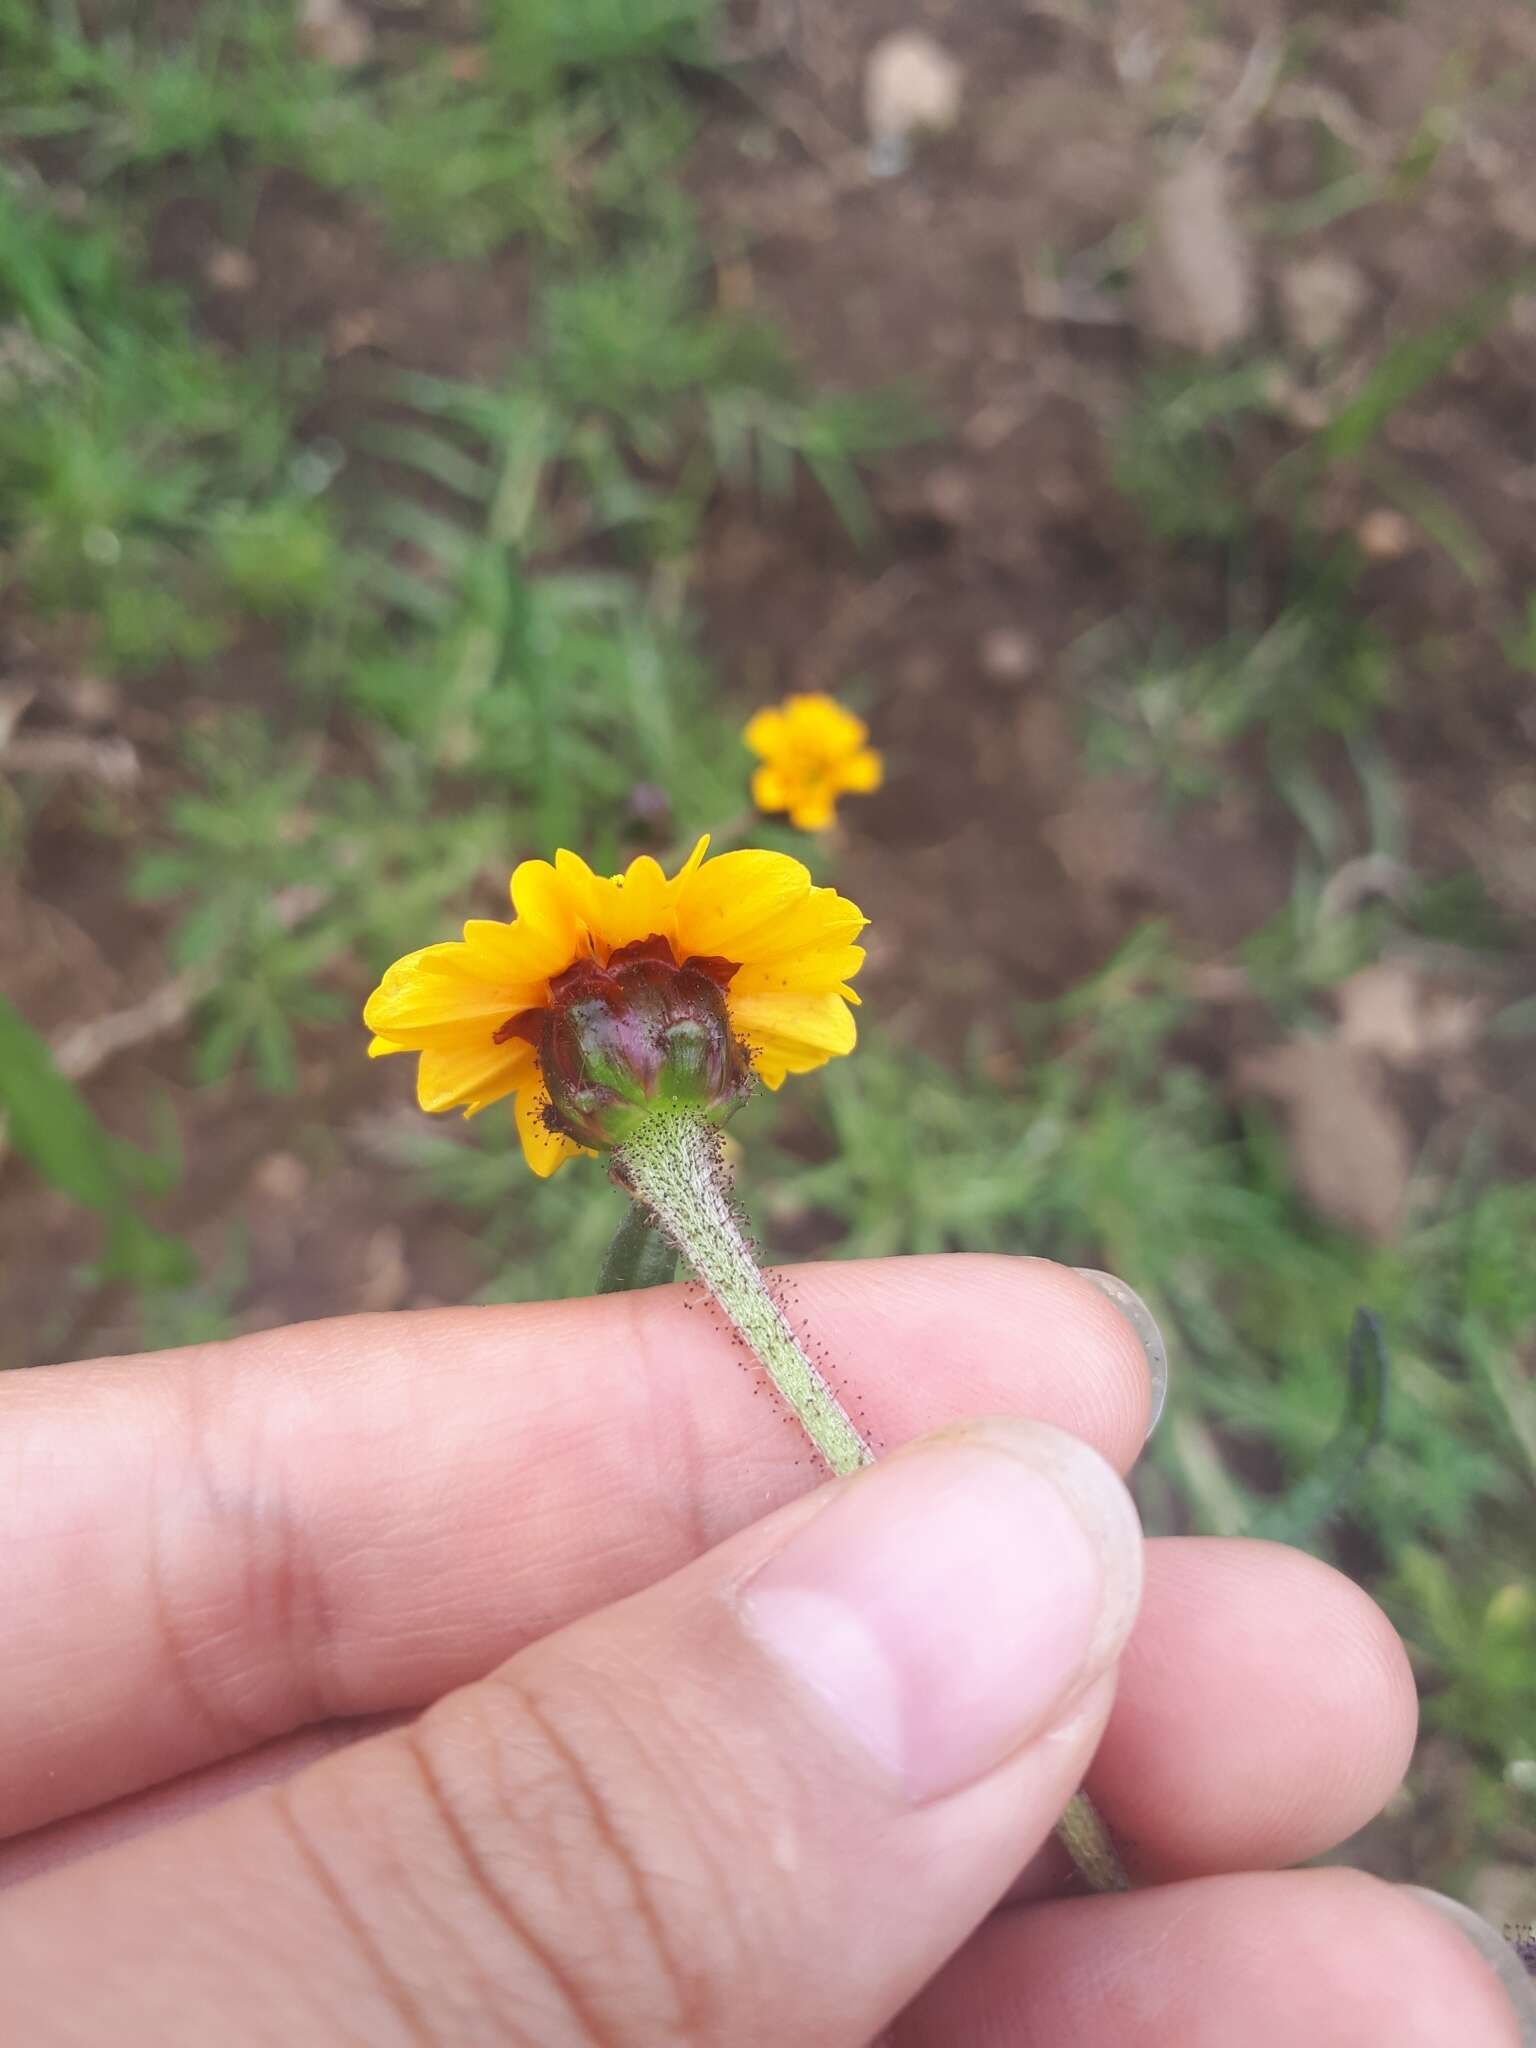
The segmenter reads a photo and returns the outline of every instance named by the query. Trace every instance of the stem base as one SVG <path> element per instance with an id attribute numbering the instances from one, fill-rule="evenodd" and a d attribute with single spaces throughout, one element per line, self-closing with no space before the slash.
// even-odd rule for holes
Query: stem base
<path id="1" fill-rule="evenodd" d="M 768 1287 L 734 1206 L 720 1132 L 700 1115 L 681 1106 L 657 1106 L 615 1153 L 615 1172 L 694 1271 L 754 1355 L 830 1469 L 838 1475 L 872 1462 L 873 1455 L 822 1374 L 806 1353 Z"/>

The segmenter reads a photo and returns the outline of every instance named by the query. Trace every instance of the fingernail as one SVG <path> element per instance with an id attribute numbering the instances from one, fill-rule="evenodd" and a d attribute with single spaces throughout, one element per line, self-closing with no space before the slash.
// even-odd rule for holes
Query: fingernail
<path id="1" fill-rule="evenodd" d="M 1100 1269 L 1074 1268 L 1077 1273 L 1100 1289 L 1120 1310 L 1136 1331 L 1147 1361 L 1151 1383 L 1151 1397 L 1146 1435 L 1149 1440 L 1156 1427 L 1166 1403 L 1169 1374 L 1167 1349 L 1158 1324 L 1143 1298 L 1118 1277 Z"/>
<path id="2" fill-rule="evenodd" d="M 1420 1886 L 1406 1885 L 1401 1888 L 1449 1920 L 1476 1949 L 1497 1977 L 1510 1998 L 1520 2030 L 1521 2048 L 1536 2048 L 1536 1986 L 1516 1948 L 1485 1919 L 1463 1903 L 1448 1896 Z"/>
<path id="3" fill-rule="evenodd" d="M 858 1475 L 751 1580 L 742 1595 L 745 1626 L 915 1803 L 939 1797 L 983 1776 L 1034 1735 L 1059 1722 L 1079 1692 L 1119 1653 L 1141 1592 L 1141 1535 L 1130 1498 L 1108 1466 L 1082 1442 L 1042 1424 L 1009 1418 L 966 1426 L 912 1446 Z"/>

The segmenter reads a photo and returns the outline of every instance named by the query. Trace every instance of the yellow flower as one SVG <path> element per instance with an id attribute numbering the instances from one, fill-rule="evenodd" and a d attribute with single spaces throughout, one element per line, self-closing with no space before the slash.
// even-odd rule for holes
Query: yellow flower
<path id="1" fill-rule="evenodd" d="M 751 779 L 753 800 L 764 812 L 787 812 L 795 828 L 814 832 L 834 822 L 837 798 L 843 794 L 873 792 L 883 780 L 883 757 L 868 745 L 868 728 L 853 714 L 825 693 L 790 694 L 779 707 L 758 711 L 743 732 L 746 745 L 763 762 Z"/>
<path id="2" fill-rule="evenodd" d="M 570 1116 L 552 1108 L 542 1061 L 557 1057 L 551 1030 L 596 1001 L 614 1007 L 618 982 L 638 982 L 645 1017 L 689 1016 L 723 1006 L 734 1042 L 766 1087 L 777 1089 L 788 1074 L 808 1071 L 855 1047 L 851 981 L 865 957 L 855 941 L 866 922 L 856 905 L 813 881 L 804 865 L 781 853 L 742 849 L 707 860 L 705 836 L 676 875 L 668 877 L 651 856 L 640 856 L 619 876 L 601 877 L 570 851 L 519 865 L 511 879 L 512 921 L 469 921 L 461 941 L 429 946 L 391 966 L 364 1009 L 373 1055 L 418 1052 L 418 1098 L 423 1110 L 475 1112 L 510 1095 L 527 1163 L 543 1177 L 587 1147 L 577 1142 Z"/>

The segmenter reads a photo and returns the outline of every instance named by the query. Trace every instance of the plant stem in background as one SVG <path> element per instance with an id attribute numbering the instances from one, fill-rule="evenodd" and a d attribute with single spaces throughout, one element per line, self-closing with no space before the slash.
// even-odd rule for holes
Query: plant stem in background
<path id="1" fill-rule="evenodd" d="M 644 1120 L 615 1152 L 616 1173 L 686 1260 L 753 1353 L 833 1474 L 842 1475 L 874 1461 L 873 1455 L 823 1376 L 805 1353 L 767 1285 L 735 1209 L 719 1131 L 693 1110 L 681 1106 L 661 1108 Z"/>
<path id="2" fill-rule="evenodd" d="M 667 1284 L 675 1278 L 678 1258 L 677 1248 L 657 1225 L 650 1211 L 637 1201 L 632 1202 L 618 1226 L 608 1248 L 596 1292 L 600 1294 L 648 1288 Z"/>
<path id="3" fill-rule="evenodd" d="M 874 1454 L 795 1335 L 769 1289 L 737 1213 L 719 1131 L 694 1110 L 669 1106 L 646 1118 L 615 1152 L 616 1177 L 635 1197 L 635 1207 L 620 1226 L 606 1260 L 601 1291 L 657 1283 L 621 1276 L 639 1273 L 652 1255 L 646 1247 L 663 1235 L 686 1260 L 753 1353 L 831 1471 L 840 1476 L 874 1462 Z M 1086 1794 L 1078 1792 L 1069 1803 L 1056 1830 L 1083 1882 L 1095 1892 L 1127 1889 L 1128 1881 L 1106 1826 Z"/>

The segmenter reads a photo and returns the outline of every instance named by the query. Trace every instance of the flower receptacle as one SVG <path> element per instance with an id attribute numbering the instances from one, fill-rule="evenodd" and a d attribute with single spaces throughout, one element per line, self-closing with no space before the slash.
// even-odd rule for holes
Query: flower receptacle
<path id="1" fill-rule="evenodd" d="M 551 983 L 549 1006 L 517 1016 L 506 1028 L 530 1039 L 538 1048 L 552 1127 L 579 1143 L 602 1152 L 622 1144 L 657 1106 L 688 1107 L 710 1124 L 723 1123 L 743 1101 L 750 1088 L 750 1064 L 731 1027 L 724 993 L 732 971 L 728 963 L 695 957 L 678 964 L 664 938 L 639 941 L 614 953 L 605 968 L 593 960 L 581 960 Z"/>

